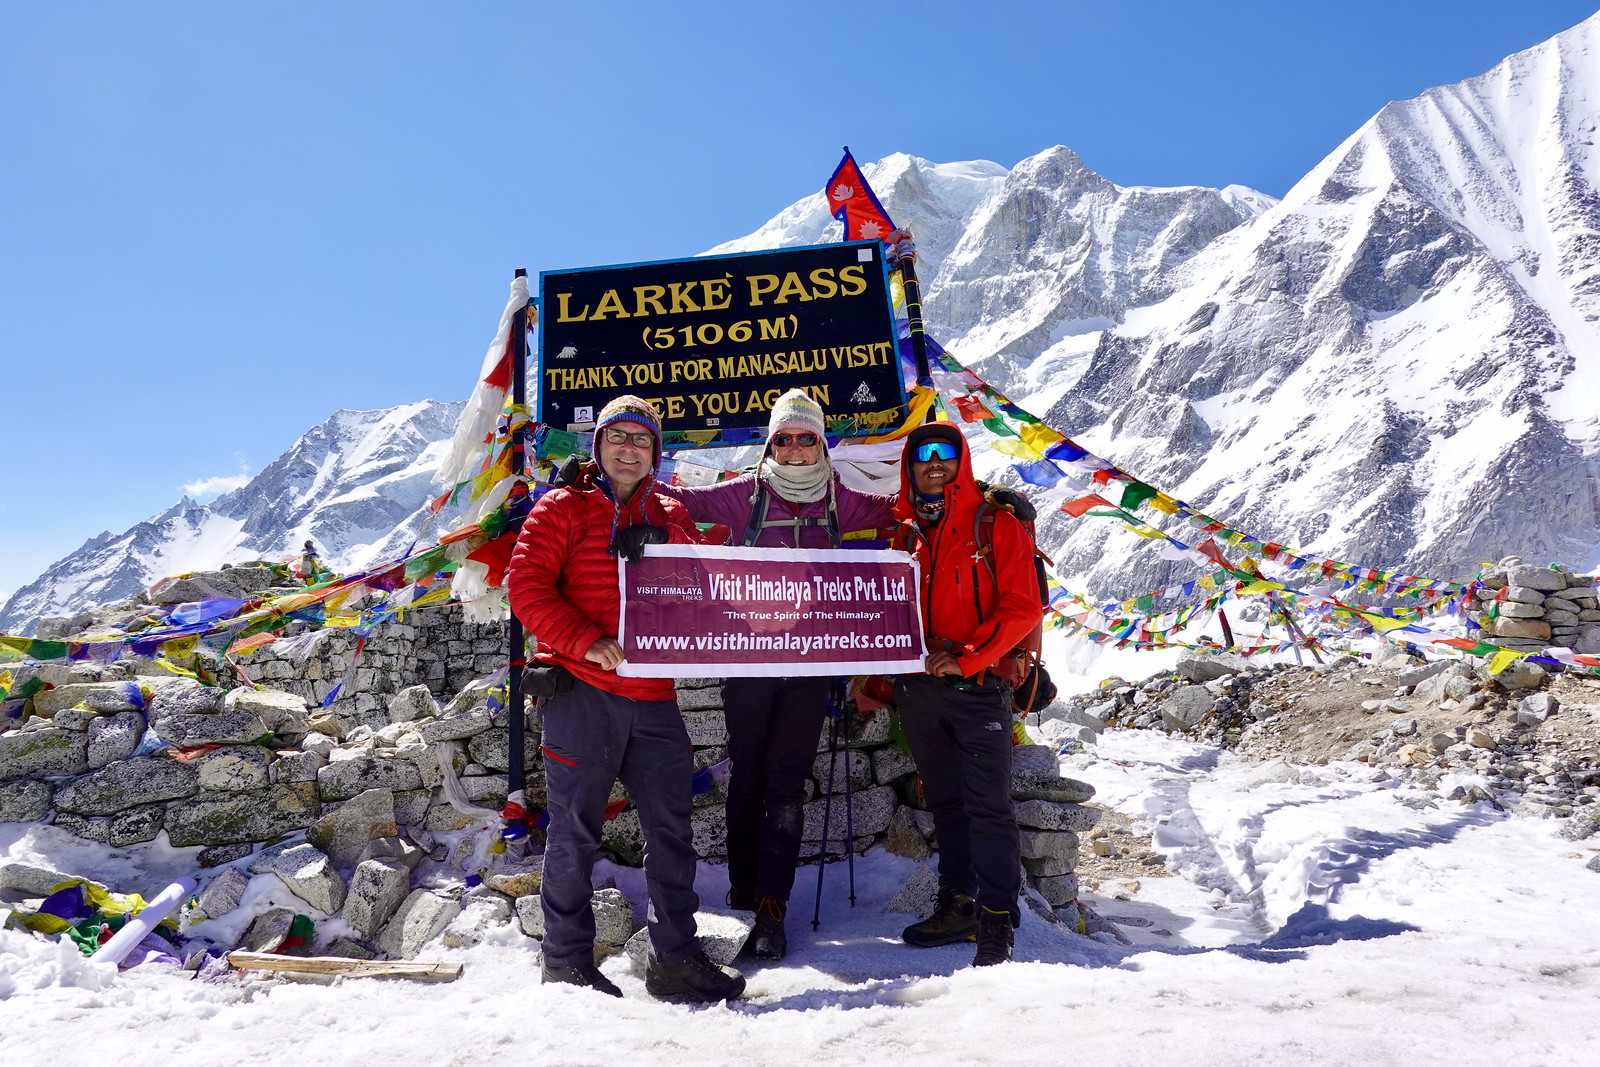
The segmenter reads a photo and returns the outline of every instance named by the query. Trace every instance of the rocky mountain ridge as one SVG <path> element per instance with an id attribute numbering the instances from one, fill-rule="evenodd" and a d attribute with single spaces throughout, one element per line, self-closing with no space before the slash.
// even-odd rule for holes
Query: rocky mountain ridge
<path id="1" fill-rule="evenodd" d="M 90 539 L 10 597 L 0 610 L 0 632 L 31 634 L 40 617 L 64 615 L 133 596 L 165 575 L 254 559 L 297 556 L 305 540 L 313 540 L 324 560 L 338 569 L 358 567 L 403 552 L 428 519 L 427 503 L 436 495 L 429 481 L 448 447 L 462 404 L 427 400 L 390 409 L 338 412 L 306 434 L 246 485 L 205 505 L 186 498 L 118 535 L 107 531 Z"/>

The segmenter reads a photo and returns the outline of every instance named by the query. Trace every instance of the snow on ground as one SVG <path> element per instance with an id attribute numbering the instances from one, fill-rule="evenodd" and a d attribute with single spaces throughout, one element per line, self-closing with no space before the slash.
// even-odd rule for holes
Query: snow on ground
<path id="1" fill-rule="evenodd" d="M 1600 1060 L 1593 1005 L 1600 986 L 1600 876 L 1583 868 L 1590 850 L 1560 840 L 1552 823 L 1507 817 L 1486 804 L 1462 806 L 1393 782 L 1372 783 L 1370 769 L 1354 764 L 1298 769 L 1248 764 L 1211 748 L 1147 731 L 1109 731 L 1099 745 L 1064 758 L 1064 772 L 1094 782 L 1101 800 L 1146 826 L 1177 877 L 1146 879 L 1127 901 L 1083 895 L 1096 912 L 1120 921 L 1133 945 L 1099 942 L 1025 912 L 1014 964 L 972 971 L 970 946 L 914 951 L 896 939 L 907 918 L 884 907 L 913 864 L 879 850 L 856 861 L 857 907 L 848 906 L 844 865 L 827 868 L 820 932 L 809 930 L 816 869 L 801 869 L 789 924 L 792 955 L 780 965 L 751 970 L 747 1000 L 697 1011 L 652 1002 L 624 957 L 603 965 L 627 995 L 621 1003 L 589 992 L 536 984 L 537 945 L 511 926 L 472 950 L 427 949 L 424 957 L 461 960 L 465 975 L 447 986 L 353 979 L 331 987 L 254 979 L 209 984 L 151 965 L 114 975 L 63 947 L 14 931 L 0 932 L 0 1061 L 33 1066 L 91 1062 L 283 1065 L 319 1064 L 678 1063 L 1277 1063 L 1353 1064 L 1580 1063 Z M 102 850 L 50 828 L 10 825 L 0 831 L 0 856 L 56 862 L 147 893 L 185 866 L 193 849 Z M 725 868 L 705 865 L 699 878 L 703 899 L 719 901 L 726 886 Z M 641 895 L 640 872 L 606 867 L 630 896 Z"/>

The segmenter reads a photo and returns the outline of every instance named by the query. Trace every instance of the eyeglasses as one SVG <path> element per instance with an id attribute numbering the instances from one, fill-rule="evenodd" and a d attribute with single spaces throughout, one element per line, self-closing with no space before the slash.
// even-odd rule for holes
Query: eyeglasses
<path id="1" fill-rule="evenodd" d="M 655 442 L 655 436 L 648 432 L 630 433 L 614 427 L 608 427 L 603 432 L 603 439 L 607 444 L 618 446 L 625 444 L 631 444 L 635 447 L 642 450 L 652 449 Z"/>
<path id="2" fill-rule="evenodd" d="M 951 442 L 940 440 L 926 442 L 918 446 L 913 455 L 913 460 L 922 464 L 936 459 L 945 461 L 958 459 L 959 451 L 956 445 Z"/>
<path id="3" fill-rule="evenodd" d="M 772 436 L 772 443 L 777 447 L 788 447 L 792 444 L 797 444 L 804 447 L 810 447 L 818 444 L 819 438 L 815 433 L 805 432 L 794 434 L 781 432 Z"/>

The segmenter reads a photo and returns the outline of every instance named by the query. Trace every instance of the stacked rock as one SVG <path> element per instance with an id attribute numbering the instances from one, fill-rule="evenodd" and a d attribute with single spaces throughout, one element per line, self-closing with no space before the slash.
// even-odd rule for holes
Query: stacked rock
<path id="1" fill-rule="evenodd" d="M 1536 652 L 1548 646 L 1566 647 L 1582 654 L 1600 654 L 1600 605 L 1593 577 L 1575 575 L 1559 569 L 1525 565 L 1516 557 L 1509 557 L 1485 572 L 1483 579 L 1485 587 L 1466 608 L 1469 615 L 1486 631 L 1488 641 L 1514 650 Z"/>
<path id="2" fill-rule="evenodd" d="M 1053 908 L 1069 906 L 1076 900 L 1078 888 L 1076 870 L 1081 835 L 1099 823 L 1100 809 L 1084 806 L 1094 795 L 1093 785 L 1060 776 L 1058 754 L 1050 746 L 1019 746 L 1013 750 L 1012 796 L 1021 837 L 1022 862 L 1027 882 Z"/>

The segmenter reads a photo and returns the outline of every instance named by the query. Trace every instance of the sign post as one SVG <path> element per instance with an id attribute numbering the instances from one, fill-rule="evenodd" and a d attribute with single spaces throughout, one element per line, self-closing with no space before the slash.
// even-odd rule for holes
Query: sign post
<path id="1" fill-rule="evenodd" d="M 879 432 L 903 420 L 905 396 L 883 245 L 875 240 L 742 254 L 541 273 L 538 421 L 558 431 L 580 433 L 592 428 L 597 411 L 617 394 L 630 393 L 649 399 L 661 414 L 665 445 L 674 448 L 745 444 L 763 436 L 773 402 L 789 388 L 802 388 L 829 412 L 829 434 L 846 437 Z"/>
<path id="2" fill-rule="evenodd" d="M 521 685 L 522 670 L 526 662 L 525 640 L 522 625 L 515 612 L 511 610 L 508 623 L 509 654 L 507 689 L 509 708 L 508 735 L 508 795 L 516 796 L 525 790 L 524 756 L 524 719 Z M 512 477 L 519 477 L 525 470 L 524 436 L 518 416 L 526 403 L 527 326 L 528 308 L 524 306 L 513 319 L 511 333 L 513 371 L 510 457 Z M 512 516 L 513 531 L 519 530 L 524 516 L 519 512 Z M 526 269 L 517 267 L 515 277 L 526 277 Z"/>

